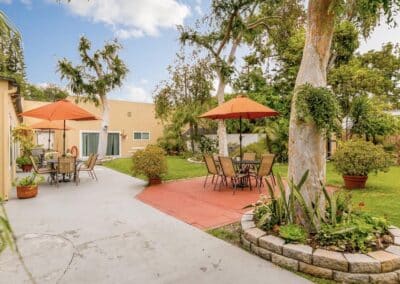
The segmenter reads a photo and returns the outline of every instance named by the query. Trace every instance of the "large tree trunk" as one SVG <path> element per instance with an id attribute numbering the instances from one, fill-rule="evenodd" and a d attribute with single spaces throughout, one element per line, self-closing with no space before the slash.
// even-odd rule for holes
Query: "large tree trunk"
<path id="1" fill-rule="evenodd" d="M 292 100 L 289 133 L 289 165 L 288 176 L 289 180 L 293 178 L 294 182 L 299 182 L 306 170 L 309 170 L 309 177 L 304 186 L 302 193 L 309 205 L 314 198 L 317 191 L 320 187 L 320 181 L 325 183 L 326 169 L 326 140 L 317 129 L 315 124 L 311 122 L 302 122 L 297 119 L 296 108 L 296 100 L 297 96 L 296 91 Z M 327 67 L 330 55 L 330 50 L 334 27 L 334 14 L 330 10 L 330 6 L 333 0 L 309 0 L 308 9 L 308 17 L 306 39 L 303 55 L 298 75 L 296 81 L 296 87 L 308 83 L 315 87 L 326 86 L 326 79 Z"/>
<path id="2" fill-rule="evenodd" d="M 101 96 L 102 116 L 102 121 L 100 130 L 99 134 L 99 138 L 98 151 L 99 159 L 101 159 L 105 157 L 107 148 L 108 132 L 109 122 L 109 108 L 108 101 L 105 95 Z"/>

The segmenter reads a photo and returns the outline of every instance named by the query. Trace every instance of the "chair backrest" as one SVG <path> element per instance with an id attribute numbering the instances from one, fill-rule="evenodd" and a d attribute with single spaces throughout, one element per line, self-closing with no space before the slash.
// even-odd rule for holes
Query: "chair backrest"
<path id="1" fill-rule="evenodd" d="M 91 165 L 91 162 L 94 156 L 94 154 L 92 153 L 90 153 L 88 158 L 84 163 L 86 167 L 90 167 L 88 166 Z"/>
<path id="2" fill-rule="evenodd" d="M 77 145 L 76 147 L 75 145 L 71 147 L 71 151 L 70 152 L 73 157 L 77 157 L 78 155 L 78 150 Z"/>
<path id="3" fill-rule="evenodd" d="M 221 157 L 220 155 L 219 159 L 222 171 L 225 177 L 234 177 L 236 174 L 232 159 L 229 157 Z"/>
<path id="4" fill-rule="evenodd" d="M 88 168 L 92 170 L 96 164 L 97 160 L 99 155 L 97 154 L 92 154 L 92 158 L 90 162 L 90 164 L 88 164 Z"/>
<path id="5" fill-rule="evenodd" d="M 248 153 L 244 153 L 243 156 L 243 160 L 249 161 L 253 161 L 256 160 L 256 153 L 246 152 Z"/>
<path id="6" fill-rule="evenodd" d="M 261 161 L 260 166 L 257 173 L 258 176 L 265 176 L 269 175 L 271 171 L 273 166 L 274 160 L 275 155 L 271 154 L 263 154 L 262 157 Z"/>
<path id="7" fill-rule="evenodd" d="M 217 166 L 216 165 L 213 156 L 206 154 L 204 156 L 204 160 L 209 174 L 213 174 L 214 175 L 218 174 Z"/>
<path id="8" fill-rule="evenodd" d="M 59 157 L 58 160 L 57 172 L 60 174 L 65 174 L 74 173 L 75 171 L 76 162 L 75 164 L 76 158 L 74 157 Z"/>
<path id="9" fill-rule="evenodd" d="M 38 173 L 39 173 L 39 169 L 37 165 L 33 156 L 28 157 L 30 158 L 31 162 L 35 172 Z"/>

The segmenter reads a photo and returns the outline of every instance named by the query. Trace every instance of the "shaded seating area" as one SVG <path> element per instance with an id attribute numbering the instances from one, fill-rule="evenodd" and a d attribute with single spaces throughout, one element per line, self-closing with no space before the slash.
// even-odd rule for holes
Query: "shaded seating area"
<path id="1" fill-rule="evenodd" d="M 204 160 L 207 170 L 207 174 L 204 180 L 203 188 L 206 188 L 208 180 L 212 176 L 210 184 L 214 184 L 214 191 L 218 186 L 220 191 L 223 185 L 226 187 L 232 186 L 233 194 L 239 189 L 249 188 L 251 191 L 254 183 L 260 194 L 261 192 L 261 187 L 264 186 L 264 182 L 269 178 L 271 179 L 271 184 L 275 186 L 276 182 L 273 170 L 275 155 L 271 154 L 266 154 L 262 155 L 261 159 L 257 161 L 255 153 L 244 153 L 243 157 L 247 159 L 243 159 L 219 156 L 215 154 L 211 155 L 204 155 Z"/>

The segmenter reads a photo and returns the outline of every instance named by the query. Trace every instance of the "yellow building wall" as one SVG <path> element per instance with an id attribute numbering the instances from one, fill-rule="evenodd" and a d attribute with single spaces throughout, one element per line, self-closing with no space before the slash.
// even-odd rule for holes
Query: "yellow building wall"
<path id="1" fill-rule="evenodd" d="M 149 144 L 155 144 L 158 138 L 162 136 L 163 128 L 161 122 L 155 118 L 155 111 L 154 104 L 114 100 L 109 100 L 110 112 L 110 123 L 108 131 L 120 133 L 120 157 L 127 157 L 131 155 L 134 150 L 144 147 Z M 67 121 L 66 124 L 73 129 L 66 132 L 66 149 L 70 148 L 75 145 L 79 150 L 79 155 L 81 158 L 81 133 L 86 131 L 91 132 L 100 130 L 101 124 L 101 120 L 96 121 Z M 101 106 L 97 107 L 91 103 L 80 102 L 79 106 L 96 115 L 101 118 Z M 54 147 L 61 153 L 63 148 L 62 131 L 55 131 Z M 26 111 L 40 106 L 46 104 L 45 102 L 30 101 L 26 100 L 23 103 L 23 110 Z M 150 140 L 133 140 L 133 133 L 136 131 L 150 132 Z M 24 121 L 28 126 L 41 120 L 25 117 Z M 73 97 L 68 99 L 74 101 Z"/>
<path id="2" fill-rule="evenodd" d="M 16 176 L 16 168 L 15 161 L 17 148 L 16 147 L 12 140 L 11 133 L 12 128 L 18 125 L 18 120 L 15 108 L 12 101 L 10 94 L 17 92 L 15 87 L 10 87 L 9 81 L 0 79 L 0 152 L 0 197 L 7 201 L 11 187 L 12 189 L 12 181 Z"/>

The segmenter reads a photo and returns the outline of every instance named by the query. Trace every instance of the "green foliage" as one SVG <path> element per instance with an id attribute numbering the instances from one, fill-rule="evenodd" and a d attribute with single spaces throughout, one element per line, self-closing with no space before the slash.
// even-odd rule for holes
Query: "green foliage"
<path id="1" fill-rule="evenodd" d="M 392 162 L 390 154 L 386 153 L 381 145 L 374 145 L 373 143 L 361 140 L 350 140 L 340 145 L 333 156 L 334 165 L 337 171 L 342 175 L 355 176 L 368 176 L 369 172 L 387 171 Z"/>
<path id="2" fill-rule="evenodd" d="M 29 127 L 24 124 L 15 127 L 12 131 L 12 136 L 15 143 L 16 141 L 20 145 L 23 157 L 24 156 L 29 156 L 34 145 L 33 141 L 34 139 L 34 131 Z"/>
<path id="3" fill-rule="evenodd" d="M 257 142 L 255 142 L 248 145 L 242 148 L 242 152 L 244 153 L 248 152 L 251 153 L 255 153 L 257 159 L 261 159 L 262 155 L 268 153 L 265 140 L 260 140 Z M 236 157 L 240 155 L 240 150 L 239 148 L 235 150 L 231 155 L 232 156 Z"/>
<path id="4" fill-rule="evenodd" d="M 317 234 L 316 239 L 322 246 L 334 246 L 336 250 L 356 252 L 359 251 L 366 253 L 376 246 L 377 240 L 377 236 L 381 236 L 387 232 L 388 226 L 386 219 L 374 217 L 364 212 L 355 212 L 351 214 L 346 222 L 342 222 L 337 224 L 323 224 Z"/>
<path id="5" fill-rule="evenodd" d="M 366 96 L 362 96 L 354 98 L 350 111 L 349 116 L 352 122 L 351 134 L 357 135 L 361 137 L 365 137 L 368 139 L 372 139 L 375 143 L 378 136 L 387 136 L 392 135 L 400 131 L 400 126 L 399 119 L 390 114 L 383 111 L 379 103 L 373 101 Z"/>
<path id="6" fill-rule="evenodd" d="M 280 237 L 282 237 L 286 242 L 291 243 L 305 243 L 305 242 L 307 238 L 307 233 L 304 229 L 304 228 L 298 225 L 294 224 L 289 224 L 280 227 L 279 232 Z"/>
<path id="7" fill-rule="evenodd" d="M 44 87 L 36 86 L 31 84 L 27 84 L 25 87 L 24 96 L 25 99 L 29 100 L 40 101 L 49 102 L 53 102 L 59 100 L 64 99 L 68 97 L 68 92 L 60 88 L 55 85 L 51 85 Z"/>
<path id="8" fill-rule="evenodd" d="M 335 66 L 339 66 L 346 63 L 350 61 L 358 47 L 360 43 L 358 37 L 359 39 L 359 33 L 355 25 L 347 20 L 343 20 L 335 27 L 335 31 L 333 36 L 332 45 L 332 55 L 331 59 L 334 59 Z"/>
<path id="9" fill-rule="evenodd" d="M 118 53 L 122 47 L 117 41 L 107 42 L 102 49 L 94 51 L 92 55 L 89 54 L 91 47 L 91 42 L 83 35 L 80 39 L 78 48 L 82 64 L 74 66 L 71 61 L 65 58 L 58 61 L 58 71 L 61 75 L 61 79 L 66 79 L 72 92 L 84 100 L 93 102 L 97 105 L 103 101 L 101 99 L 114 89 L 121 86 L 129 70 L 119 56 Z"/>
<path id="10" fill-rule="evenodd" d="M 296 105 L 297 116 L 300 121 L 304 122 L 308 122 L 312 121 L 323 134 L 328 135 L 333 132 L 337 132 L 340 128 L 340 108 L 333 94 L 329 89 L 321 87 L 314 87 L 309 84 L 306 84 L 299 87 L 297 94 Z"/>
<path id="11" fill-rule="evenodd" d="M 3 201 L 0 197 L 0 205 L 1 209 L 0 220 L 0 254 L 8 247 L 12 249 L 14 249 L 15 245 L 13 236 L 13 232 L 6 212 Z"/>
<path id="12" fill-rule="evenodd" d="M 289 119 L 285 117 L 279 117 L 278 119 L 274 120 L 269 119 L 265 119 L 265 125 L 261 126 L 256 126 L 253 132 L 260 133 L 264 133 L 266 136 L 266 147 L 268 150 L 268 152 L 275 154 L 276 161 L 283 162 L 287 162 L 288 158 Z"/>
<path id="13" fill-rule="evenodd" d="M 148 145 L 144 150 L 140 150 L 134 153 L 132 157 L 133 165 L 132 170 L 133 174 L 142 174 L 149 178 L 160 178 L 163 174 L 167 173 L 167 165 L 164 151 L 160 147 L 153 145 Z"/>
<path id="14" fill-rule="evenodd" d="M 32 165 L 32 162 L 28 156 L 21 156 L 16 159 L 16 164 L 21 167 L 21 166 L 28 165 Z"/>
<path id="15" fill-rule="evenodd" d="M 35 173 L 32 174 L 22 178 L 21 179 L 17 178 L 13 181 L 13 185 L 16 186 L 36 186 L 45 181 L 44 177 Z"/>
<path id="16" fill-rule="evenodd" d="M 3 11 L 0 11 L 0 76 L 8 77 L 13 78 L 18 82 L 23 84 L 25 80 L 25 67 L 24 60 L 21 34 L 18 30 Z"/>
<path id="17" fill-rule="evenodd" d="M 162 139 L 158 142 L 164 149 L 170 153 L 173 151 L 180 152 L 186 148 L 185 137 L 183 132 L 188 131 L 191 143 L 194 149 L 195 142 L 199 140 L 199 128 L 205 124 L 205 123 L 197 117 L 210 108 L 211 102 L 211 98 L 212 80 L 213 76 L 209 61 L 206 59 L 200 59 L 195 52 L 190 58 L 185 57 L 184 51 L 177 55 L 176 64 L 167 68 L 170 78 L 160 84 L 155 92 L 154 100 L 155 104 L 156 118 L 160 118 L 166 126 L 166 130 Z"/>
<path id="18" fill-rule="evenodd" d="M 214 139 L 210 138 L 207 137 L 207 136 L 201 135 L 203 136 L 200 136 L 199 144 L 199 148 L 201 153 L 206 153 L 210 154 L 218 152 L 217 151 L 218 141 Z"/>

